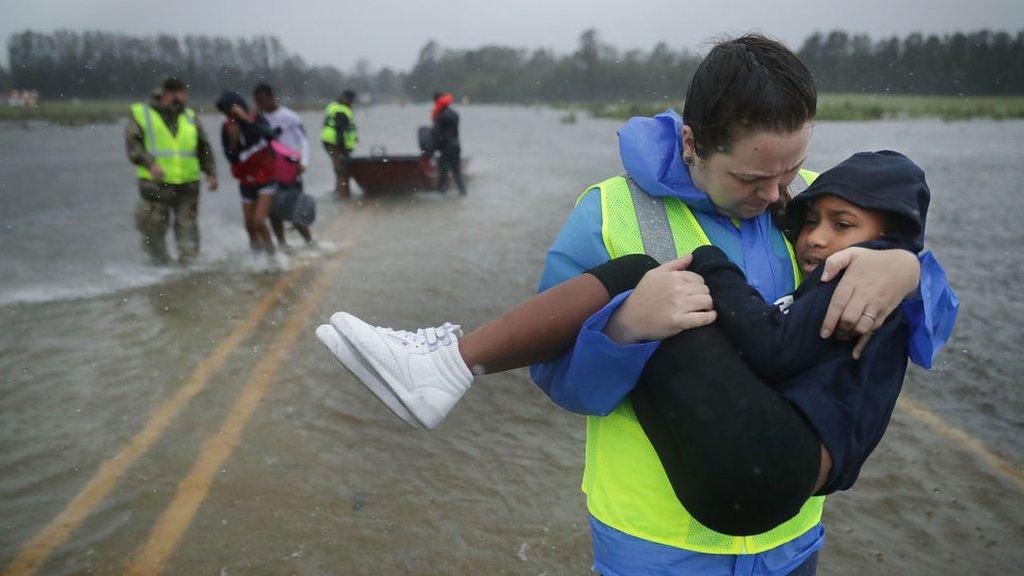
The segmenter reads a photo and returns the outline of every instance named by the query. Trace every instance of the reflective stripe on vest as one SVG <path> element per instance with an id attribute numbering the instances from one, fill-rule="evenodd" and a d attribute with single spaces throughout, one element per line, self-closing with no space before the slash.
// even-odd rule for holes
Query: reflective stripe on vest
<path id="1" fill-rule="evenodd" d="M 717 554 L 751 554 L 774 548 L 803 534 L 820 522 L 824 497 L 811 497 L 795 517 L 766 533 L 743 537 L 735 537 L 715 532 L 693 519 L 677 498 L 653 447 L 638 422 L 630 402 L 624 401 L 606 417 L 588 417 L 586 459 L 583 486 L 590 513 L 603 523 L 639 538 L 697 552 Z M 654 197 L 647 194 L 629 178 L 619 176 L 595 185 L 601 195 L 602 221 L 602 237 L 611 258 L 636 253 L 646 253 L 663 262 L 711 243 L 688 206 L 677 198 Z M 817 174 L 801 169 L 800 176 L 807 182 L 813 181 Z M 801 278 L 791 247 L 789 247 L 797 284 Z"/>
<path id="2" fill-rule="evenodd" d="M 325 115 L 323 128 L 321 132 L 321 139 L 324 143 L 337 146 L 338 142 L 337 131 L 335 119 L 336 114 L 341 113 L 345 115 L 349 123 L 348 127 L 343 134 L 343 145 L 346 150 L 353 150 L 358 142 L 358 135 L 354 120 L 354 114 L 349 106 L 338 102 L 330 102 L 325 109 Z"/>
<path id="3" fill-rule="evenodd" d="M 199 181 L 200 169 L 198 158 L 198 129 L 195 122 L 195 112 L 187 108 L 179 114 L 176 133 L 172 134 L 160 115 L 148 105 L 140 103 L 132 104 L 133 117 L 142 129 L 144 144 L 147 152 L 164 172 L 163 182 L 169 184 L 181 184 Z M 148 167 L 136 166 L 137 177 L 144 180 L 154 180 Z"/>
<path id="4" fill-rule="evenodd" d="M 678 199 L 671 198 L 664 201 L 643 191 L 632 178 L 625 177 L 638 224 L 638 229 L 645 253 L 662 263 L 675 259 L 682 253 L 676 243 L 675 236 L 682 234 L 688 236 L 695 237 L 700 240 L 700 245 L 712 244 L 688 207 Z M 673 220 L 677 223 L 675 232 L 672 225 Z"/>

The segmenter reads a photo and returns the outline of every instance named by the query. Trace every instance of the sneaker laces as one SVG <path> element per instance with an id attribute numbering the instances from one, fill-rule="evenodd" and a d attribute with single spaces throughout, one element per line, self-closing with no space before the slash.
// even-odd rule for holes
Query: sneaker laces
<path id="1" fill-rule="evenodd" d="M 397 330 L 389 328 L 380 328 L 384 333 L 393 336 L 407 346 L 425 347 L 428 351 L 433 351 L 443 346 L 449 346 L 453 344 L 464 334 L 460 326 L 446 322 L 440 326 L 436 327 L 421 328 L 414 332 L 403 330 Z"/>

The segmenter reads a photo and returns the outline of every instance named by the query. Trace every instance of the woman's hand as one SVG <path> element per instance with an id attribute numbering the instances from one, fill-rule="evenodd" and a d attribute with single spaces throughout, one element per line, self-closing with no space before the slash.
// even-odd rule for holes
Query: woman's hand
<path id="1" fill-rule="evenodd" d="M 229 111 L 229 115 L 240 122 L 249 122 L 248 112 L 239 104 L 235 104 L 230 107 Z"/>
<path id="2" fill-rule="evenodd" d="M 846 273 L 837 285 L 821 328 L 821 338 L 827 338 L 835 334 L 838 339 L 860 336 L 853 352 L 854 358 L 859 358 L 861 352 L 875 330 L 880 327 L 906 296 L 917 288 L 920 276 L 920 265 L 916 256 L 909 251 L 897 249 L 880 251 L 853 247 L 835 253 L 826 260 L 821 281 L 828 281 L 845 268 Z"/>
<path id="3" fill-rule="evenodd" d="M 608 337 L 619 344 L 629 344 L 638 342 L 663 340 L 684 330 L 706 325 L 715 321 L 716 315 L 710 293 L 701 276 L 686 270 L 692 260 L 692 255 L 687 255 L 679 259 L 668 262 L 646 273 L 636 288 L 611 317 L 604 331 Z"/>

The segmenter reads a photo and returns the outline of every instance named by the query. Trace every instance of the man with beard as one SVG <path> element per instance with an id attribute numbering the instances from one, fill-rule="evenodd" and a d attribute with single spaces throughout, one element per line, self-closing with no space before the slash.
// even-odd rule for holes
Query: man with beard
<path id="1" fill-rule="evenodd" d="M 179 78 L 168 77 L 149 101 L 132 104 L 125 132 L 125 141 L 128 158 L 136 167 L 140 196 L 136 212 L 136 226 L 142 235 L 142 247 L 154 265 L 164 265 L 172 261 L 166 249 L 165 236 L 173 216 L 174 233 L 180 263 L 187 266 L 197 258 L 199 249 L 199 235 L 197 218 L 200 172 L 205 173 L 208 190 L 215 191 L 217 187 L 215 163 L 211 147 L 194 110 L 186 106 L 188 96 L 186 83 Z"/>

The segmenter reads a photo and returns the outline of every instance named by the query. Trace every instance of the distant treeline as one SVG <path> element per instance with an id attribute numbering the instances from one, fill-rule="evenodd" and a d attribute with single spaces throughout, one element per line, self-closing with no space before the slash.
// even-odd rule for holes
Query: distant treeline
<path id="1" fill-rule="evenodd" d="M 229 86 L 246 91 L 258 82 L 270 82 L 293 99 L 309 101 L 335 97 L 342 88 L 350 87 L 380 99 L 399 97 L 426 100 L 436 90 L 451 91 L 479 102 L 587 102 L 680 100 L 702 55 L 688 49 L 676 50 L 661 42 L 649 50 L 620 50 L 601 41 L 596 30 L 582 32 L 576 51 L 561 56 L 547 49 L 532 50 L 493 45 L 471 50 L 445 49 L 433 40 L 424 45 L 413 68 L 405 74 L 386 68 L 374 71 L 363 61 L 347 74 L 332 66 L 310 66 L 300 57 L 290 53 L 272 36 L 237 39 L 203 36 L 173 36 L 139 37 L 101 32 L 18 32 L 8 40 L 9 70 L 0 69 L 0 88 L 36 88 L 44 98 L 112 98 L 145 96 L 165 74 L 177 74 L 187 79 L 195 93 L 211 95 Z M 1024 94 L 1024 29 L 1014 34 L 986 31 L 926 36 L 919 34 L 877 40 L 840 31 L 812 34 L 797 51 L 814 74 L 821 92 L 996 95 Z"/>
<path id="2" fill-rule="evenodd" d="M 934 35 L 911 34 L 902 39 L 894 37 L 873 41 L 866 35 L 850 35 L 840 30 L 826 34 L 816 33 L 806 39 L 797 53 L 815 76 L 819 92 L 858 92 L 951 95 L 959 94 L 980 95 L 1024 95 L 1024 29 L 1014 34 L 984 30 L 971 33 L 957 33 L 940 36 Z"/>
<path id="3" fill-rule="evenodd" d="M 407 94 L 414 99 L 422 100 L 438 89 L 452 90 L 475 101 L 494 102 L 570 102 L 613 101 L 623 99 L 657 100 L 681 97 L 700 59 L 699 55 L 688 50 L 675 51 L 661 42 L 650 51 L 636 50 L 622 51 L 600 41 L 596 31 L 588 30 L 580 35 L 577 51 L 561 57 L 546 49 L 528 50 L 499 46 L 487 46 L 472 50 L 442 49 L 436 42 L 430 41 L 421 49 L 417 62 L 405 78 L 404 86 Z"/>
<path id="4" fill-rule="evenodd" d="M 651 51 L 637 50 L 622 51 L 601 41 L 593 29 L 581 34 L 576 52 L 559 57 L 544 49 L 532 51 L 490 45 L 474 50 L 446 50 L 430 41 L 421 49 L 417 63 L 405 78 L 405 92 L 416 99 L 425 99 L 436 86 L 452 89 L 476 101 L 499 102 L 585 102 L 681 100 L 701 55 L 689 50 L 674 50 L 660 42 Z M 812 34 L 797 51 L 814 75 L 820 92 L 858 92 L 947 95 L 954 94 L 987 95 L 1024 94 L 1024 29 L 1014 35 L 984 30 L 968 34 L 932 35 L 911 34 L 902 39 L 894 37 L 872 42 L 866 35 L 853 35 L 840 31 Z"/>
<path id="5" fill-rule="evenodd" d="M 245 39 L 189 35 L 182 38 L 166 35 L 143 37 L 103 32 L 84 32 L 58 31 L 51 33 L 24 31 L 11 36 L 7 44 L 10 70 L 0 70 L 0 88 L 38 89 L 43 98 L 100 98 L 143 97 L 156 87 L 163 76 L 176 75 L 186 78 L 192 91 L 201 95 L 213 95 L 228 87 L 248 92 L 256 83 L 265 82 L 287 88 L 288 96 L 311 100 L 336 97 L 345 86 L 353 86 L 364 91 L 382 94 L 396 93 L 401 90 L 399 77 L 386 68 L 370 75 L 365 64 L 359 67 L 362 74 L 344 74 L 334 66 L 310 66 L 299 56 L 289 53 L 275 36 L 261 36 Z"/>

